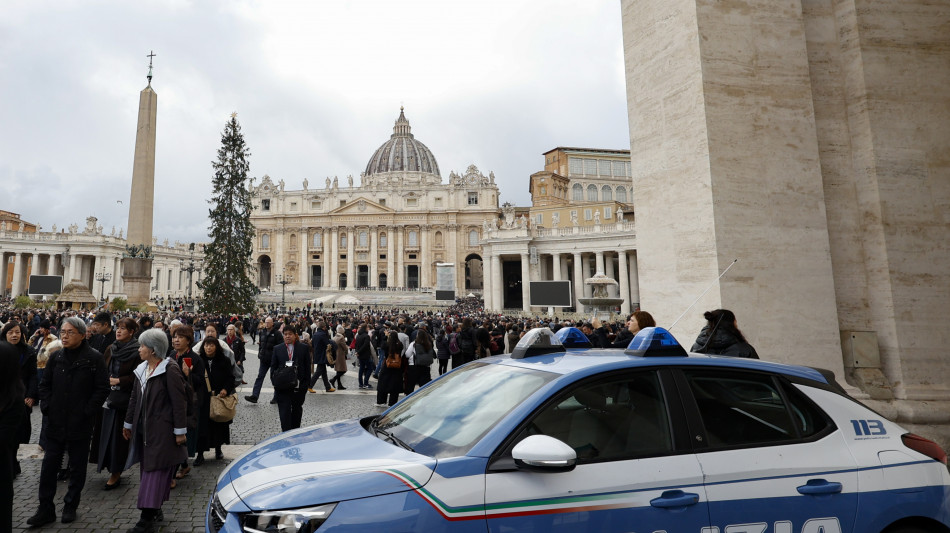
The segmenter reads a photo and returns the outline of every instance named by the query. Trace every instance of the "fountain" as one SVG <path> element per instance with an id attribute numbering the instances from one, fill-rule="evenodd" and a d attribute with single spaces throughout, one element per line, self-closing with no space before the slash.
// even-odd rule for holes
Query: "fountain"
<path id="1" fill-rule="evenodd" d="M 592 316 L 598 318 L 602 321 L 606 322 L 611 320 L 614 314 L 614 309 L 625 301 L 623 298 L 611 298 L 608 294 L 608 287 L 619 285 L 617 281 L 612 278 L 607 276 L 598 271 L 594 276 L 585 280 L 585 284 L 592 287 L 592 298 L 579 298 L 578 301 L 585 306 L 585 312 L 590 309 Z"/>

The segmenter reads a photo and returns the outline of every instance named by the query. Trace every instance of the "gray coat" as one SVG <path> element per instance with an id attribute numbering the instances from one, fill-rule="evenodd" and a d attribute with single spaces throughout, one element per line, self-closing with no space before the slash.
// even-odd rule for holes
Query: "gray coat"
<path id="1" fill-rule="evenodd" d="M 126 417 L 124 427 L 132 432 L 131 444 L 126 469 L 128 469 L 137 462 L 141 462 L 143 471 L 151 471 L 171 468 L 187 460 L 187 449 L 185 445 L 176 445 L 176 435 L 183 435 L 187 434 L 185 379 L 180 368 L 167 357 L 159 363 L 152 375 L 148 376 L 147 362 L 141 363 L 134 372 L 136 378 Z"/>

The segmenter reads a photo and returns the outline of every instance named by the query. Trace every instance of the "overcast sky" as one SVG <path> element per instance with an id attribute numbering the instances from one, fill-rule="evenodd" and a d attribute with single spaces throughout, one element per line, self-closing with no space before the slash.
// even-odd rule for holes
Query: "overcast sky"
<path id="1" fill-rule="evenodd" d="M 619 4 L 618 0 L 480 0 L 476 2 L 408 0 L 270 1 L 139 1 L 3 0 L 0 9 L 0 205 L 47 230 L 96 216 L 107 232 L 127 224 L 139 92 L 145 87 L 149 51 L 155 51 L 153 88 L 158 95 L 154 236 L 183 242 L 207 240 L 207 214 L 213 161 L 226 120 L 236 111 L 251 152 L 250 176 L 285 180 L 288 189 L 301 189 L 304 177 L 321 189 L 327 176 L 358 176 L 375 150 L 388 139 L 402 104 L 415 136 L 434 152 L 445 183 L 451 171 L 462 172 L 471 164 L 496 175 L 503 201 L 529 206 L 528 176 L 544 167 L 542 153 L 557 146 L 629 149 Z"/>

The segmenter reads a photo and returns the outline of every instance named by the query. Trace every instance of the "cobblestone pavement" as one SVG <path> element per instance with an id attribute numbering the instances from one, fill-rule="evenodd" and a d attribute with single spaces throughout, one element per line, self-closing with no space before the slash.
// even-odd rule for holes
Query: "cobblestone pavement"
<path id="1" fill-rule="evenodd" d="M 213 459 L 214 453 L 206 454 L 206 461 L 201 467 L 193 467 L 188 477 L 180 481 L 163 507 L 165 519 L 158 531 L 165 532 L 187 532 L 204 531 L 204 513 L 218 476 L 229 462 L 257 443 L 280 432 L 277 406 L 269 403 L 274 391 L 265 386 L 257 405 L 246 402 L 242 397 L 249 394 L 259 367 L 255 345 L 248 340 L 245 378 L 249 383 L 238 389 L 240 399 L 235 420 L 231 427 L 231 445 L 223 446 L 225 458 L 220 461 Z M 102 490 L 109 472 L 95 473 L 95 465 L 89 465 L 76 523 L 64 524 L 58 521 L 43 527 L 42 531 L 73 532 L 123 532 L 132 527 L 140 516 L 136 503 L 139 482 L 139 469 L 137 465 L 123 475 L 120 487 L 109 492 Z M 303 412 L 303 426 L 375 414 L 383 410 L 375 407 L 375 391 L 362 391 L 357 388 L 357 373 L 351 361 L 348 372 L 342 377 L 347 391 L 325 393 L 321 384 L 317 385 L 317 394 L 308 394 Z M 26 520 L 37 510 L 37 490 L 43 454 L 37 445 L 41 417 L 38 408 L 34 408 L 32 416 L 33 431 L 30 444 L 20 446 L 18 455 L 23 473 L 14 481 L 13 532 L 41 531 L 37 529 L 27 529 Z M 61 514 L 66 483 L 60 481 L 55 502 L 57 515 Z M 264 384 L 269 385 L 269 375 Z"/>

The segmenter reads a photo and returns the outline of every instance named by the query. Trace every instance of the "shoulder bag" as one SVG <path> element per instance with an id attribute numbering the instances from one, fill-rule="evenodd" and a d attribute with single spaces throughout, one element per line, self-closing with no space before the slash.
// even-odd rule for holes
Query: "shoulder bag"
<path id="1" fill-rule="evenodd" d="M 217 422 L 229 422 L 233 420 L 236 414 L 236 406 L 238 402 L 237 395 L 233 394 L 223 397 L 215 394 L 211 387 L 209 379 L 206 372 L 205 379 L 210 396 L 210 420 Z"/>
<path id="2" fill-rule="evenodd" d="M 296 367 L 296 358 L 290 366 L 283 365 L 271 369 L 271 379 L 273 387 L 276 391 L 291 390 L 296 388 L 298 384 L 298 379 Z"/>

